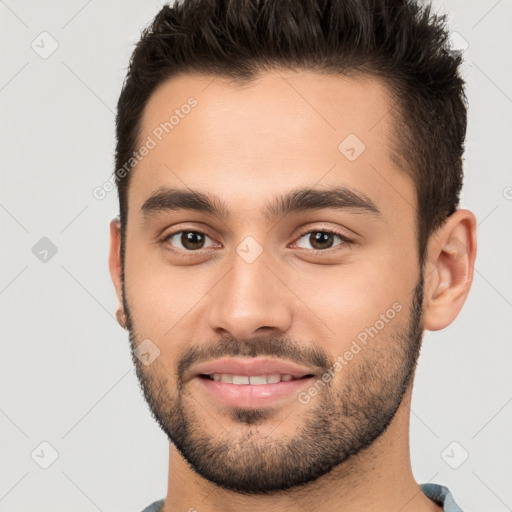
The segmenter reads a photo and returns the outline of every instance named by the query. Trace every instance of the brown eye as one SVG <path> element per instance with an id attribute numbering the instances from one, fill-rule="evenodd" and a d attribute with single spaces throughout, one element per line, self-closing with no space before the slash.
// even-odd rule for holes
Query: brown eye
<path id="1" fill-rule="evenodd" d="M 188 251 L 192 251 L 205 248 L 205 242 L 207 238 L 209 239 L 210 237 L 204 233 L 197 231 L 179 231 L 169 235 L 169 236 L 164 239 L 165 242 L 168 242 L 174 247 Z"/>
<path id="2" fill-rule="evenodd" d="M 351 241 L 342 235 L 338 233 L 329 231 L 321 230 L 316 231 L 311 231 L 302 235 L 299 239 L 298 246 L 304 248 L 308 249 L 310 247 L 305 247 L 299 243 L 301 239 L 305 239 L 311 246 L 313 250 L 324 250 L 329 249 L 333 246 L 335 237 L 342 241 L 335 246 L 338 246 Z"/>

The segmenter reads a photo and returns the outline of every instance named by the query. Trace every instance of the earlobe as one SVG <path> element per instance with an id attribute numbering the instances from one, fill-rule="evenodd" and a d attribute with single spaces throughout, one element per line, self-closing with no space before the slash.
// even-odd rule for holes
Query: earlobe
<path id="1" fill-rule="evenodd" d="M 111 220 L 110 225 L 110 242 L 109 265 L 109 269 L 111 277 L 116 293 L 120 307 L 122 304 L 122 277 L 121 254 L 121 225 L 119 219 L 116 218 Z"/>
<path id="2" fill-rule="evenodd" d="M 119 324 L 123 329 L 126 329 L 127 325 L 127 319 L 123 307 L 119 307 L 116 312 L 116 317 Z"/>
<path id="3" fill-rule="evenodd" d="M 443 329 L 453 322 L 461 310 L 469 292 L 473 278 L 474 264 L 476 256 L 476 219 L 473 213 L 467 210 L 457 210 L 439 230 L 429 243 L 428 273 L 425 277 L 426 282 L 425 287 L 426 293 L 424 299 L 424 328 L 431 331 Z"/>

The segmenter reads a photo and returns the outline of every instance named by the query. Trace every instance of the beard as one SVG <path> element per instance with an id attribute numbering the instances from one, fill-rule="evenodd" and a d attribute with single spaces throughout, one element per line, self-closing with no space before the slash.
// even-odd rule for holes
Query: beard
<path id="1" fill-rule="evenodd" d="M 306 405 L 297 401 L 296 406 L 303 413 L 291 436 L 270 436 L 273 430 L 262 435 L 258 428 L 279 413 L 271 407 L 257 408 L 229 407 L 227 411 L 231 421 L 229 429 L 215 435 L 207 426 L 215 422 L 211 417 L 203 418 L 205 412 L 189 391 L 190 382 L 183 377 L 194 362 L 226 356 L 254 357 L 258 356 L 281 357 L 300 364 L 313 365 L 324 369 L 323 376 L 336 361 L 320 347 L 308 348 L 291 340 L 267 336 L 242 340 L 225 338 L 218 342 L 189 348 L 177 359 L 175 375 L 158 363 L 158 359 L 149 366 L 144 366 L 134 353 L 138 338 L 127 303 L 123 283 L 123 299 L 131 345 L 132 358 L 140 385 L 153 417 L 188 464 L 197 474 L 221 488 L 247 495 L 276 493 L 312 482 L 372 445 L 388 427 L 413 380 L 423 335 L 422 310 L 424 278 L 421 271 L 406 321 L 391 320 L 376 340 L 371 340 L 328 384 L 320 388 L 316 396 Z"/>

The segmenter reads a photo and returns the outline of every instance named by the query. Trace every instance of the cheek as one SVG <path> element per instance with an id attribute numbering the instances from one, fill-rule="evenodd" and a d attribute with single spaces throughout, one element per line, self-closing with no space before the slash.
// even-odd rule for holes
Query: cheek
<path id="1" fill-rule="evenodd" d="M 199 299 L 190 284 L 190 279 L 181 279 L 171 278 L 169 273 L 165 275 L 153 268 L 146 268 L 142 270 L 135 265 L 130 269 L 127 264 L 126 273 L 126 293 L 136 338 L 139 342 L 146 339 L 151 340 L 159 349 L 159 360 L 161 372 L 166 367 L 170 379 L 175 378 L 176 357 L 185 350 L 192 333 L 187 323 L 188 319 Z"/>
<path id="2" fill-rule="evenodd" d="M 415 262 L 399 258 L 392 252 L 369 255 L 369 253 L 353 260 L 351 264 L 320 268 L 315 272 L 301 277 L 300 298 L 316 315 L 306 315 L 310 322 L 319 323 L 319 332 L 326 333 L 325 341 L 331 340 L 326 348 L 336 354 L 343 352 L 359 334 L 364 338 L 364 332 L 370 331 L 375 333 L 375 329 L 386 336 L 404 322 L 404 314 L 408 310 L 412 297 L 411 293 L 416 283 L 416 271 Z"/>
<path id="3" fill-rule="evenodd" d="M 125 281 L 126 293 L 131 315 L 138 333 L 142 336 L 151 338 L 162 335 L 164 318 L 169 330 L 174 322 L 174 312 L 179 313 L 175 308 L 181 304 L 177 299 L 176 286 L 170 286 L 169 277 L 162 274 L 162 267 L 139 250 L 127 251 L 125 270 Z"/>
<path id="4" fill-rule="evenodd" d="M 205 268 L 201 271 L 196 267 L 180 267 L 172 268 L 161 259 L 145 256 L 134 251 L 126 260 L 125 275 L 126 292 L 132 318 L 138 335 L 156 340 L 177 339 L 177 336 L 188 336 L 182 332 L 189 318 L 194 315 L 194 310 L 201 306 L 201 300 L 212 286 L 212 271 Z"/>

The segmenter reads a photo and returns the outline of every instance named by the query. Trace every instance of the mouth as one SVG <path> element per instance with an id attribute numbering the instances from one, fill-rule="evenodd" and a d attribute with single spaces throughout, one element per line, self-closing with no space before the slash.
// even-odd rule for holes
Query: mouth
<path id="1" fill-rule="evenodd" d="M 308 367 L 297 365 L 289 361 L 265 358 L 239 358 L 225 358 L 200 364 L 195 369 L 192 380 L 199 384 L 199 393 L 204 393 L 208 399 L 223 405 L 247 408 L 264 407 L 289 401 L 297 397 L 298 393 L 311 384 L 317 372 Z"/>
<path id="2" fill-rule="evenodd" d="M 199 384 L 201 393 L 205 394 L 209 399 L 219 404 L 231 407 L 246 408 L 260 408 L 272 405 L 283 405 L 294 399 L 298 400 L 298 394 L 306 388 L 312 385 L 314 377 L 311 373 L 300 377 L 293 377 L 289 374 L 250 375 L 214 374 L 200 374 L 193 380 Z"/>
<path id="3" fill-rule="evenodd" d="M 237 375 L 225 373 L 214 373 L 210 374 L 199 374 L 199 378 L 237 385 L 252 385 L 254 386 L 270 384 L 276 384 L 282 382 L 286 382 L 314 377 L 314 374 L 308 374 L 301 376 L 294 376 L 290 374 L 278 374 L 278 373 L 258 375 Z"/>
<path id="4" fill-rule="evenodd" d="M 309 376 L 313 376 L 318 369 L 299 365 L 287 360 L 272 358 L 230 357 L 223 358 L 205 362 L 200 364 L 193 368 L 192 375 L 216 381 L 237 384 L 248 384 L 259 385 L 283 382 L 299 379 Z"/>

